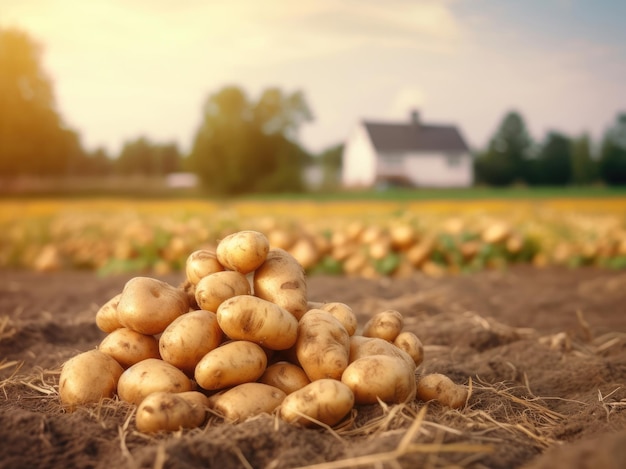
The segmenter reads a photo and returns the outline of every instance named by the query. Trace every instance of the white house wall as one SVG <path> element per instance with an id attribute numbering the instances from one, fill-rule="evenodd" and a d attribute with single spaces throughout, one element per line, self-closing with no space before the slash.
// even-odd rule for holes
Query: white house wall
<path id="1" fill-rule="evenodd" d="M 346 141 L 342 158 L 342 184 L 347 187 L 364 186 L 370 186 L 375 182 L 376 172 L 376 155 L 370 139 L 364 126 L 361 124 L 356 126 L 352 133 Z"/>
<path id="2" fill-rule="evenodd" d="M 449 165 L 449 156 L 453 157 L 455 156 L 440 152 L 432 153 L 410 153 L 404 155 L 403 167 L 405 171 L 405 175 L 410 178 L 415 185 L 421 187 L 467 187 L 473 185 L 473 168 L 472 159 L 470 155 L 466 153 L 462 154 L 457 154 L 458 162 L 456 165 Z"/>

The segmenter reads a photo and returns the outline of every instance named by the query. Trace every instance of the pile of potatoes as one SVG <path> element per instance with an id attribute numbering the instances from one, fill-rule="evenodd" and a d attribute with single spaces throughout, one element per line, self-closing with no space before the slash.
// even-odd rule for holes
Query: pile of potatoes
<path id="1" fill-rule="evenodd" d="M 434 374 L 416 378 L 416 370 L 423 359 L 423 346 L 416 335 L 403 329 L 403 316 L 396 310 L 387 310 L 374 315 L 357 335 L 357 318 L 349 306 L 340 302 L 319 303 L 308 301 L 304 268 L 291 254 L 280 248 L 271 247 L 267 237 L 259 231 L 235 232 L 221 240 L 214 251 L 198 250 L 189 255 L 186 264 L 186 281 L 177 287 L 153 278 L 136 277 L 128 281 L 121 292 L 101 307 L 96 314 L 96 325 L 108 334 L 97 348 L 77 355 L 63 365 L 59 383 L 60 402 L 71 411 L 79 406 L 114 397 L 137 406 L 135 427 L 142 432 L 171 431 L 203 425 L 210 411 L 230 422 L 238 422 L 261 413 L 276 413 L 285 421 L 306 426 L 318 424 L 335 425 L 348 416 L 355 404 L 402 403 L 418 398 L 425 400 L 435 399 L 453 408 L 463 407 L 467 399 L 467 389 L 442 375 Z"/>

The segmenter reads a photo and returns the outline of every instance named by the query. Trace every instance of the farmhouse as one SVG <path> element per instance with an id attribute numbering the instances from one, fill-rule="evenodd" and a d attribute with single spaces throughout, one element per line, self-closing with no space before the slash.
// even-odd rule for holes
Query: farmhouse
<path id="1" fill-rule="evenodd" d="M 359 123 L 346 141 L 342 158 L 342 184 L 347 187 L 383 187 L 391 185 L 404 185 L 420 187 L 464 187 L 471 186 L 473 182 L 473 165 L 469 149 L 460 132 L 454 125 L 429 125 L 421 122 L 417 111 L 413 111 L 408 122 L 402 123 L 385 123 L 365 121 Z"/>

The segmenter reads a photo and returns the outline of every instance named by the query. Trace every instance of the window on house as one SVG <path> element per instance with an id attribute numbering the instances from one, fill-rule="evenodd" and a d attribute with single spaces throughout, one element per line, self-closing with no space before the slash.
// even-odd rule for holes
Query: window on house
<path id="1" fill-rule="evenodd" d="M 453 167 L 460 166 L 461 164 L 462 158 L 460 154 L 448 154 L 447 157 L 447 164 L 449 167 Z"/>

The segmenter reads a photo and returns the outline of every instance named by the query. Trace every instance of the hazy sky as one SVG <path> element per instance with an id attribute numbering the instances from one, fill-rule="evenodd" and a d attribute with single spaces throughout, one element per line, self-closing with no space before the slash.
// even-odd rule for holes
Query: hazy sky
<path id="1" fill-rule="evenodd" d="M 231 83 L 242 87 L 254 100 L 265 87 L 277 86 L 288 92 L 303 90 L 316 119 L 302 128 L 299 138 L 313 152 L 344 140 L 359 119 L 406 120 L 410 109 L 417 107 L 426 123 L 455 123 L 473 147 L 484 147 L 507 111 L 514 109 L 522 113 L 534 138 L 542 140 L 548 130 L 559 130 L 574 136 L 586 130 L 598 139 L 620 110 L 626 111 L 626 0 L 296 0 L 174 0 L 0 0 L 0 27 L 19 26 L 44 45 L 43 66 L 54 81 L 58 107 L 68 125 L 78 130 L 88 149 L 103 145 L 116 154 L 123 141 L 143 135 L 158 143 L 175 140 L 187 151 L 201 119 L 201 105 L 208 95 Z"/>

